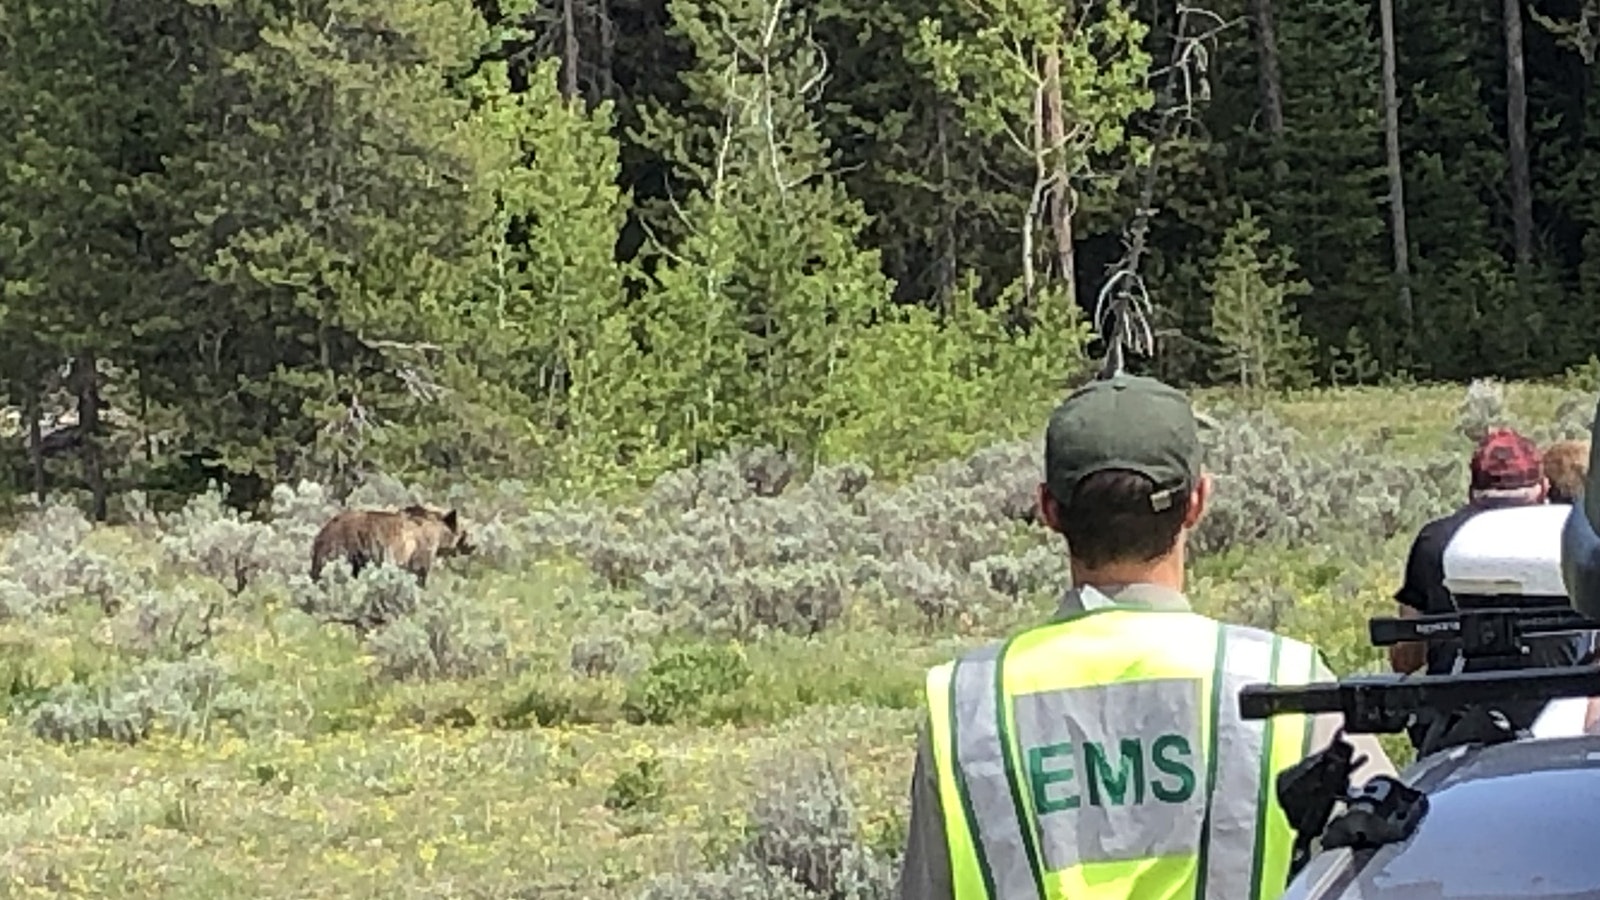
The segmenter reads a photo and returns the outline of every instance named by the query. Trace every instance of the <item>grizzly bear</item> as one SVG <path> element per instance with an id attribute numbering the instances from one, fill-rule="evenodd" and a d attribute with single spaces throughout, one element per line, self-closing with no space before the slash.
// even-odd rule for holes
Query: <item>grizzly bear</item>
<path id="1" fill-rule="evenodd" d="M 398 511 L 358 509 L 339 512 L 320 529 L 312 544 L 311 577 L 317 581 L 326 564 L 339 557 L 347 559 L 353 576 L 359 575 L 364 567 L 388 562 L 412 573 L 423 587 L 436 558 L 470 554 L 474 550 L 455 510 L 443 512 L 414 504 Z"/>
<path id="2" fill-rule="evenodd" d="M 1591 443 L 1586 440 L 1562 440 L 1554 443 L 1545 451 L 1543 462 L 1544 473 L 1549 482 L 1548 502 L 1553 503 L 1575 504 L 1582 497 L 1587 478 Z"/>

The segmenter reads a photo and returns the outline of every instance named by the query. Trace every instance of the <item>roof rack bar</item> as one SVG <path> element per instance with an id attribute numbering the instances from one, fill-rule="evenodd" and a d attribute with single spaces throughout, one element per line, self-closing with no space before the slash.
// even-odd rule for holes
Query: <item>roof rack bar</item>
<path id="1" fill-rule="evenodd" d="M 1465 641 L 1487 645 L 1524 636 L 1549 635 L 1588 630 L 1600 630 L 1600 622 L 1589 619 L 1570 608 L 1504 608 L 1494 607 L 1412 617 L 1375 617 L 1369 620 L 1369 639 L 1374 646 L 1384 646 L 1413 641 L 1430 642 Z"/>
<path id="2" fill-rule="evenodd" d="M 1322 682 L 1299 686 L 1252 684 L 1241 689 L 1239 700 L 1240 715 L 1246 719 L 1263 719 L 1282 714 L 1343 713 L 1346 730 L 1353 733 L 1397 733 L 1403 730 L 1414 712 L 1425 709 L 1448 709 L 1471 705 L 1518 701 L 1600 696 L 1600 668 L 1583 666 L 1502 671 L 1465 672 L 1451 675 L 1382 675 L 1356 676 L 1337 682 Z"/>

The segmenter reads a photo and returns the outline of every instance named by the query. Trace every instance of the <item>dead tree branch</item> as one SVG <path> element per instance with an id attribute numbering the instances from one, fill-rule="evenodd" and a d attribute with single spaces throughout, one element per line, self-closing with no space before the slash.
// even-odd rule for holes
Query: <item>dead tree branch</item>
<path id="1" fill-rule="evenodd" d="M 1124 256 L 1113 264 L 1097 298 L 1093 320 L 1107 342 L 1105 358 L 1097 378 L 1106 379 L 1124 370 L 1126 350 L 1145 356 L 1153 355 L 1154 343 L 1149 320 L 1152 306 L 1146 285 L 1139 270 L 1146 248 L 1150 219 L 1157 212 L 1154 199 L 1162 150 L 1195 121 L 1196 101 L 1209 98 L 1209 42 L 1226 29 L 1238 25 L 1241 20 L 1226 21 L 1215 13 L 1186 5 L 1180 0 L 1172 33 L 1171 61 L 1164 69 L 1165 80 L 1157 102 L 1157 122 L 1135 212 L 1124 237 Z M 1207 20 L 1215 24 L 1198 34 L 1189 34 L 1191 18 Z"/>
<path id="2" fill-rule="evenodd" d="M 1559 44 L 1578 53 L 1586 65 L 1593 65 L 1600 50 L 1600 0 L 1582 0 L 1576 21 L 1561 21 L 1540 12 L 1530 5 L 1527 11 L 1531 19 L 1554 36 Z"/>

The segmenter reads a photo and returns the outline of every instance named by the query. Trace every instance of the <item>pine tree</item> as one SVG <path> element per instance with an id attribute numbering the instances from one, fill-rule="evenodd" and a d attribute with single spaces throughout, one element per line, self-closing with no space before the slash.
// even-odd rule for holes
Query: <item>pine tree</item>
<path id="1" fill-rule="evenodd" d="M 1504 167 L 1489 112 L 1481 99 L 1482 84 L 1474 63 L 1483 52 L 1483 30 L 1475 25 L 1470 4 L 1448 2 L 1435 4 L 1404 3 L 1397 6 L 1397 42 L 1399 46 L 1408 223 L 1414 257 L 1414 293 L 1418 316 L 1418 333 L 1427 337 L 1417 345 L 1417 363 L 1423 370 L 1445 378 L 1463 377 L 1494 363 L 1480 354 L 1481 311 L 1472 311 L 1465 300 L 1477 292 L 1483 272 L 1500 264 L 1487 199 L 1499 195 Z"/>
<path id="2" fill-rule="evenodd" d="M 891 293 L 875 254 L 855 245 L 866 217 L 832 172 L 831 152 L 813 119 L 824 68 L 804 15 L 781 0 L 672 0 L 674 27 L 695 49 L 695 67 L 681 75 L 692 99 L 681 113 L 656 108 L 646 119 L 646 138 L 674 164 L 672 182 L 679 186 L 674 240 L 661 240 L 654 287 L 642 303 L 648 356 L 637 379 L 651 391 L 646 413 L 660 423 L 659 441 L 692 460 L 739 442 L 763 442 L 807 452 L 814 448 L 834 413 L 824 405 L 827 385 L 857 330 L 867 327 Z"/>
<path id="3" fill-rule="evenodd" d="M 559 435 L 574 462 L 624 450 L 621 436 L 636 413 L 633 384 L 612 377 L 632 364 L 638 349 L 631 334 L 614 326 L 627 313 L 627 267 L 617 262 L 614 251 L 627 215 L 627 195 L 617 186 L 619 143 L 610 132 L 613 107 L 608 100 L 587 111 L 581 97 L 562 98 L 560 62 L 550 58 L 529 71 L 526 90 L 512 94 L 503 63 L 485 65 L 476 80 L 481 128 L 501 142 L 499 161 L 489 176 L 495 184 L 499 222 L 494 228 L 491 283 L 482 301 L 483 343 L 477 350 L 487 369 L 537 402 L 540 432 Z"/>
<path id="4" fill-rule="evenodd" d="M 1129 117 L 1149 108 L 1154 98 L 1148 82 L 1151 61 L 1142 44 L 1147 28 L 1121 0 L 1106 0 L 1067 15 L 1059 5 L 1038 0 L 1025 3 L 954 3 L 919 24 L 920 51 L 914 56 L 932 69 L 937 86 L 960 111 L 972 136 L 987 140 L 1000 139 L 1010 152 L 1019 155 L 1026 178 L 1019 187 L 1029 196 L 1014 229 L 1024 300 L 1030 306 L 1043 279 L 1035 274 L 1047 257 L 1058 257 L 1053 271 L 1073 290 L 1072 216 L 1087 173 L 1109 162 L 1113 167 L 1148 149 L 1129 138 Z"/>
<path id="5" fill-rule="evenodd" d="M 40 410 L 41 392 L 52 373 L 70 365 L 69 387 L 77 407 L 81 473 L 97 520 L 107 515 L 110 457 L 104 418 L 109 390 L 105 375 L 141 356 L 140 330 L 147 320 L 183 315 L 182 307 L 160 302 L 157 260 L 141 228 L 141 184 L 158 166 L 172 132 L 173 81 L 149 78 L 146 73 L 171 57 L 156 41 L 157 27 L 172 11 L 160 2 L 138 10 L 106 0 L 17 0 L 0 10 L 0 224 L 0 320 L 0 374 L 7 392 L 35 419 Z M 44 488 L 42 460 L 35 459 L 35 488 Z"/>
<path id="6" fill-rule="evenodd" d="M 488 236 L 496 223 L 486 141 L 467 126 L 471 104 L 459 86 L 488 34 L 470 0 L 400 0 L 377 7 L 352 0 L 316 4 L 235 3 L 202 18 L 191 39 L 205 54 L 187 91 L 188 145 L 169 162 L 168 239 L 180 250 L 174 273 L 192 311 L 165 340 L 200 349 L 168 399 L 206 398 L 187 409 L 192 440 L 237 467 L 275 478 L 297 473 L 342 480 L 385 459 L 389 465 L 461 466 L 462 421 L 475 421 L 473 395 L 481 383 L 455 350 L 473 343 L 475 288 L 484 278 Z"/>
<path id="7" fill-rule="evenodd" d="M 1369 21 L 1372 5 L 1362 0 L 1307 0 L 1277 7 L 1282 70 L 1286 132 L 1268 153 L 1266 165 L 1246 185 L 1245 197 L 1261 214 L 1278 240 L 1293 248 L 1295 258 L 1313 290 L 1301 312 L 1308 332 L 1330 343 L 1357 326 L 1388 365 L 1393 363 L 1392 335 L 1396 333 L 1387 223 L 1381 201 L 1386 193 L 1382 131 L 1379 40 Z M 1318 368 L 1325 368 L 1330 359 L 1325 353 Z"/>
<path id="8" fill-rule="evenodd" d="M 1220 350 L 1215 375 L 1220 379 L 1234 381 L 1247 390 L 1271 390 L 1309 384 L 1312 342 L 1301 333 L 1292 298 L 1311 294 L 1310 285 L 1296 277 L 1291 254 L 1284 248 L 1272 245 L 1270 233 L 1247 205 L 1225 235 L 1218 256 L 1213 262 L 1210 283 L 1212 297 L 1211 332 Z"/>
<path id="9" fill-rule="evenodd" d="M 980 271 L 987 276 L 977 289 L 983 303 L 992 303 L 1009 281 L 1020 276 L 1014 230 L 1031 199 L 1013 187 L 1031 176 L 1031 166 L 1003 138 L 979 138 L 955 101 L 938 89 L 933 72 L 918 60 L 922 50 L 916 26 L 922 19 L 949 12 L 938 0 L 921 0 L 892 4 L 865 4 L 833 0 L 818 4 L 817 38 L 828 51 L 830 75 L 824 94 L 830 112 L 817 123 L 837 151 L 841 178 L 871 217 L 863 238 L 880 251 L 884 270 L 895 284 L 895 300 L 949 312 L 966 273 Z"/>

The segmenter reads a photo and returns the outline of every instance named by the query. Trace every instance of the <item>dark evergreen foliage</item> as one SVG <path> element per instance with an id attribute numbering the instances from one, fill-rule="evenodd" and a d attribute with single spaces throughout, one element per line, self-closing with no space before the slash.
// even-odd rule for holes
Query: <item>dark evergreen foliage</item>
<path id="1" fill-rule="evenodd" d="M 1292 282 L 1293 363 L 1261 361 L 1282 383 L 1547 376 L 1588 360 L 1600 318 L 1595 70 L 1576 31 L 1580 0 L 1540 0 L 1526 10 L 1524 46 L 1535 258 L 1514 266 L 1505 39 L 1499 3 L 1397 0 L 1397 79 L 1414 327 L 1407 333 L 1390 240 L 1377 10 L 1364 0 L 1270 3 L 1283 127 L 1271 129 L 1256 4 L 1227 0 L 1183 13 L 1165 0 L 1096 0 L 1066 13 L 1058 4 L 753 0 L 294 0 L 157 0 L 132 8 L 114 0 L 2 0 L 0 16 L 0 391 L 20 422 L 6 445 L 19 492 L 79 485 L 96 497 L 168 479 L 179 464 L 258 484 L 305 476 L 350 486 L 375 469 L 584 480 L 602 470 L 648 475 L 746 443 L 769 442 L 810 461 L 845 452 L 911 464 L 909 449 L 862 446 L 920 416 L 947 453 L 1003 415 L 1024 418 L 1097 352 L 1084 314 L 1135 242 L 1158 352 L 1133 364 L 1182 383 L 1206 383 L 1240 355 L 1214 332 L 1213 287 L 1247 256 L 1224 257 L 1224 234 L 1250 209 L 1254 252 L 1293 263 L 1266 292 Z M 1143 237 L 1135 224 L 1152 158 L 1156 166 Z M 920 411 L 883 398 L 915 394 L 930 404 Z"/>

